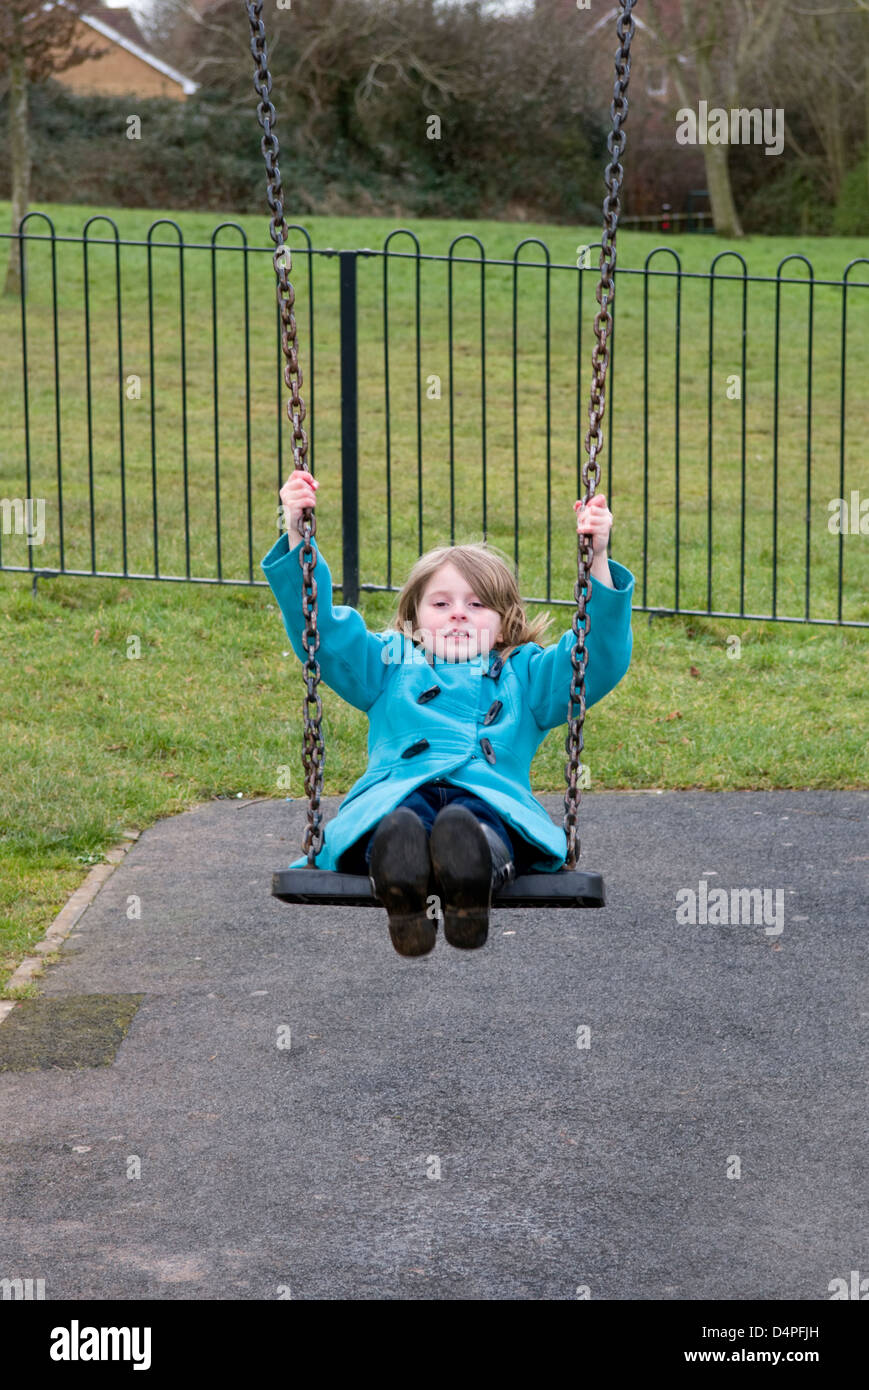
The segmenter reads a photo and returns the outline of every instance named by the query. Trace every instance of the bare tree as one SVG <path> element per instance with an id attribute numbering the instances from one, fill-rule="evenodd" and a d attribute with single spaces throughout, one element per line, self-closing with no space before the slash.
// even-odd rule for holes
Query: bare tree
<path id="1" fill-rule="evenodd" d="M 865 141 L 866 177 L 869 190 L 869 0 L 786 0 L 787 20 L 776 62 L 776 75 L 782 81 L 785 98 L 800 117 L 799 131 L 794 120 L 786 121 L 788 140 L 797 157 L 816 174 L 820 173 L 821 187 L 832 202 L 837 202 L 844 177 L 856 164 L 851 151 Z M 818 79 L 822 64 L 823 100 L 818 100 Z"/>
<path id="2" fill-rule="evenodd" d="M 362 115 L 379 94 L 422 84 L 433 93 L 451 94 L 457 85 L 451 74 L 461 70 L 461 63 L 442 41 L 449 31 L 430 0 L 301 0 L 291 9 L 269 7 L 264 12 L 268 33 L 270 68 L 285 112 L 289 104 L 297 117 L 294 134 L 304 142 L 311 140 L 331 111 Z M 220 89 L 241 105 L 252 101 L 252 64 L 240 61 L 247 51 L 247 26 L 241 0 L 199 0 L 158 0 L 150 16 L 149 36 L 156 52 L 167 59 L 184 52 L 184 69 L 207 88 Z"/>
<path id="3" fill-rule="evenodd" d="M 556 11 L 542 24 L 540 14 L 487 14 L 478 3 L 446 5 L 435 0 L 294 0 L 292 9 L 269 8 L 266 19 L 280 137 L 317 155 L 339 142 L 377 160 L 381 167 L 400 174 L 407 151 L 425 149 L 433 162 L 452 169 L 468 168 L 477 182 L 487 177 L 487 155 L 494 171 L 511 159 L 525 158 L 529 141 L 552 138 L 550 150 L 564 155 L 564 144 L 584 138 L 584 129 L 574 117 L 591 115 L 587 85 L 576 80 L 581 66 L 581 27 Z M 247 30 L 241 0 L 214 0 L 206 5 L 188 0 L 161 0 L 155 16 L 162 56 L 184 54 L 184 68 L 207 89 L 220 90 L 229 102 L 244 106 L 252 103 L 252 69 L 247 54 Z M 443 138 L 426 137 L 426 122 L 432 114 L 442 117 Z"/>
<path id="4" fill-rule="evenodd" d="M 29 119 L 29 87 L 98 54 L 99 48 L 78 44 L 75 37 L 80 15 L 76 0 L 63 0 L 56 4 L 41 3 L 37 0 L 4 0 L 0 12 L 0 73 L 7 76 L 9 104 L 9 142 L 12 168 L 11 229 L 15 234 L 28 209 L 32 158 Z M 7 296 L 21 293 L 18 243 L 12 240 L 3 291 Z"/>
<path id="5" fill-rule="evenodd" d="M 212 85 L 233 86 L 243 74 L 239 60 L 243 51 L 247 25 L 241 0 L 198 0 L 153 0 L 150 11 L 138 21 L 155 55 L 177 66 L 183 53 L 183 69 L 192 79 Z M 270 42 L 270 54 L 274 46 L 272 30 L 281 22 L 282 12 L 272 13 L 272 6 L 264 7 Z M 297 19 L 302 12 L 297 8 L 291 17 Z"/>
<path id="6" fill-rule="evenodd" d="M 733 0 L 727 5 L 702 3 L 698 0 L 645 0 L 645 18 L 664 56 L 682 107 L 694 109 L 699 99 L 728 110 L 738 105 L 747 72 L 770 53 L 785 14 L 780 0 Z M 743 233 L 733 197 L 728 161 L 728 145 L 707 143 L 702 147 L 715 230 L 727 238 L 741 238 Z"/>

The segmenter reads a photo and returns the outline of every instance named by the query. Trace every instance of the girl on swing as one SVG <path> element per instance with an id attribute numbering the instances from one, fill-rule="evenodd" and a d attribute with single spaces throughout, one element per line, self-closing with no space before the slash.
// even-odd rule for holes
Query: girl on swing
<path id="1" fill-rule="evenodd" d="M 439 905 L 447 941 L 456 948 L 475 949 L 486 943 L 492 898 L 505 883 L 526 872 L 555 872 L 565 863 L 567 836 L 530 792 L 529 764 L 548 730 L 566 723 L 575 637 L 571 627 L 557 644 L 540 646 L 551 617 L 526 618 L 511 565 L 487 543 L 437 547 L 418 559 L 401 590 L 393 617 L 384 632 L 370 633 L 355 608 L 333 604 L 331 575 L 315 538 L 319 644 L 316 654 L 323 682 L 369 718 L 368 766 L 325 828 L 317 868 L 368 875 L 373 891 L 386 908 L 393 947 L 403 956 L 422 956 L 435 946 Z M 593 536 L 592 588 L 588 603 L 586 706 L 592 705 L 618 684 L 631 662 L 633 574 L 606 556 L 612 518 L 604 496 L 597 493 L 588 505 L 575 501 L 576 530 Z M 296 468 L 280 492 L 287 527 L 261 564 L 277 600 L 295 655 L 304 663 L 299 521 L 305 508 L 314 508 L 320 481 Z M 304 855 L 288 867 L 306 866 Z"/>

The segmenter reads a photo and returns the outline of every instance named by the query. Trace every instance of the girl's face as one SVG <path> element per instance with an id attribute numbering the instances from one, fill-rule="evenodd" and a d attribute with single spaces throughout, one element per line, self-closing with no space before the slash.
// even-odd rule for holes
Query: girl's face
<path id="1" fill-rule="evenodd" d="M 490 650 L 502 637 L 501 614 L 484 606 L 457 567 L 448 562 L 444 564 L 431 576 L 419 602 L 417 635 L 428 653 L 449 661 L 464 661 L 479 655 L 487 656 Z"/>

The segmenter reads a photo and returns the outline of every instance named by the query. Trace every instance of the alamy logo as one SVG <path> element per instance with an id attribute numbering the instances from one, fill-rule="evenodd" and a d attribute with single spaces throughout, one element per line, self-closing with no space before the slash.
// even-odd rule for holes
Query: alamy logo
<path id="1" fill-rule="evenodd" d="M 45 1300 L 45 1280 L 41 1278 L 37 1279 L 29 1278 L 2 1278 L 0 1282 L 0 1297 L 4 1300 Z"/>
<path id="2" fill-rule="evenodd" d="M 45 537 L 45 498 L 34 499 L 8 498 L 0 498 L 0 518 L 2 518 L 2 530 L 4 534 L 26 535 L 28 545 L 42 545 Z M 34 527 L 34 504 L 36 509 L 36 524 Z"/>
<path id="3" fill-rule="evenodd" d="M 827 528 L 831 534 L 855 534 L 869 535 L 869 497 L 861 498 L 859 490 L 850 491 L 850 509 L 848 498 L 832 498 L 827 505 L 829 513 Z"/>
<path id="4" fill-rule="evenodd" d="M 444 660 L 448 653 L 461 659 L 479 656 L 485 661 L 489 659 L 491 651 L 489 630 L 452 638 L 424 627 L 412 628 L 411 623 L 405 623 L 402 631 L 390 629 L 381 650 L 381 659 L 384 664 L 412 664 L 417 649 L 414 644 L 418 643 L 427 651 Z"/>
<path id="5" fill-rule="evenodd" d="M 869 1300 L 869 1278 L 861 1278 L 859 1270 L 850 1270 L 850 1282 L 841 1276 L 830 1281 L 827 1288 L 832 1300 Z"/>
<path id="6" fill-rule="evenodd" d="M 678 924 L 707 925 L 764 925 L 765 934 L 778 936 L 783 929 L 784 889 L 736 888 L 710 888 L 703 878 L 699 883 L 697 891 L 687 888 L 678 890 L 676 896 L 677 901 L 676 920 Z M 775 907 L 773 910 L 773 893 L 775 893 Z"/>
<path id="7" fill-rule="evenodd" d="M 727 109 L 714 107 L 710 110 L 707 101 L 700 100 L 696 114 L 692 108 L 680 108 L 675 115 L 677 120 L 676 141 L 680 144 L 765 144 L 765 155 L 782 154 L 784 141 L 784 112 L 782 108 Z"/>
<path id="8" fill-rule="evenodd" d="M 151 1327 L 80 1327 L 78 1320 L 73 1319 L 69 1327 L 59 1326 L 52 1329 L 51 1335 L 50 1358 L 56 1361 L 132 1361 L 134 1370 L 150 1369 L 151 1362 Z"/>

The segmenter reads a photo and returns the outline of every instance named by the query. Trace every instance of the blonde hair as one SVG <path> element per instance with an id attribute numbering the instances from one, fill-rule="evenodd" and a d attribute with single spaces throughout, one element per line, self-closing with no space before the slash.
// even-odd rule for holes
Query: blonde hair
<path id="1" fill-rule="evenodd" d="M 480 601 L 501 616 L 502 638 L 493 647 L 505 659 L 518 646 L 527 642 L 540 643 L 547 633 L 552 619 L 546 612 L 529 621 L 523 607 L 513 566 L 504 552 L 486 541 L 451 546 L 445 545 L 430 550 L 415 562 L 398 596 L 396 607 L 387 625 L 388 629 L 412 633 L 417 646 L 418 612 L 420 602 L 430 579 L 445 563 L 452 563 L 462 574 Z"/>

